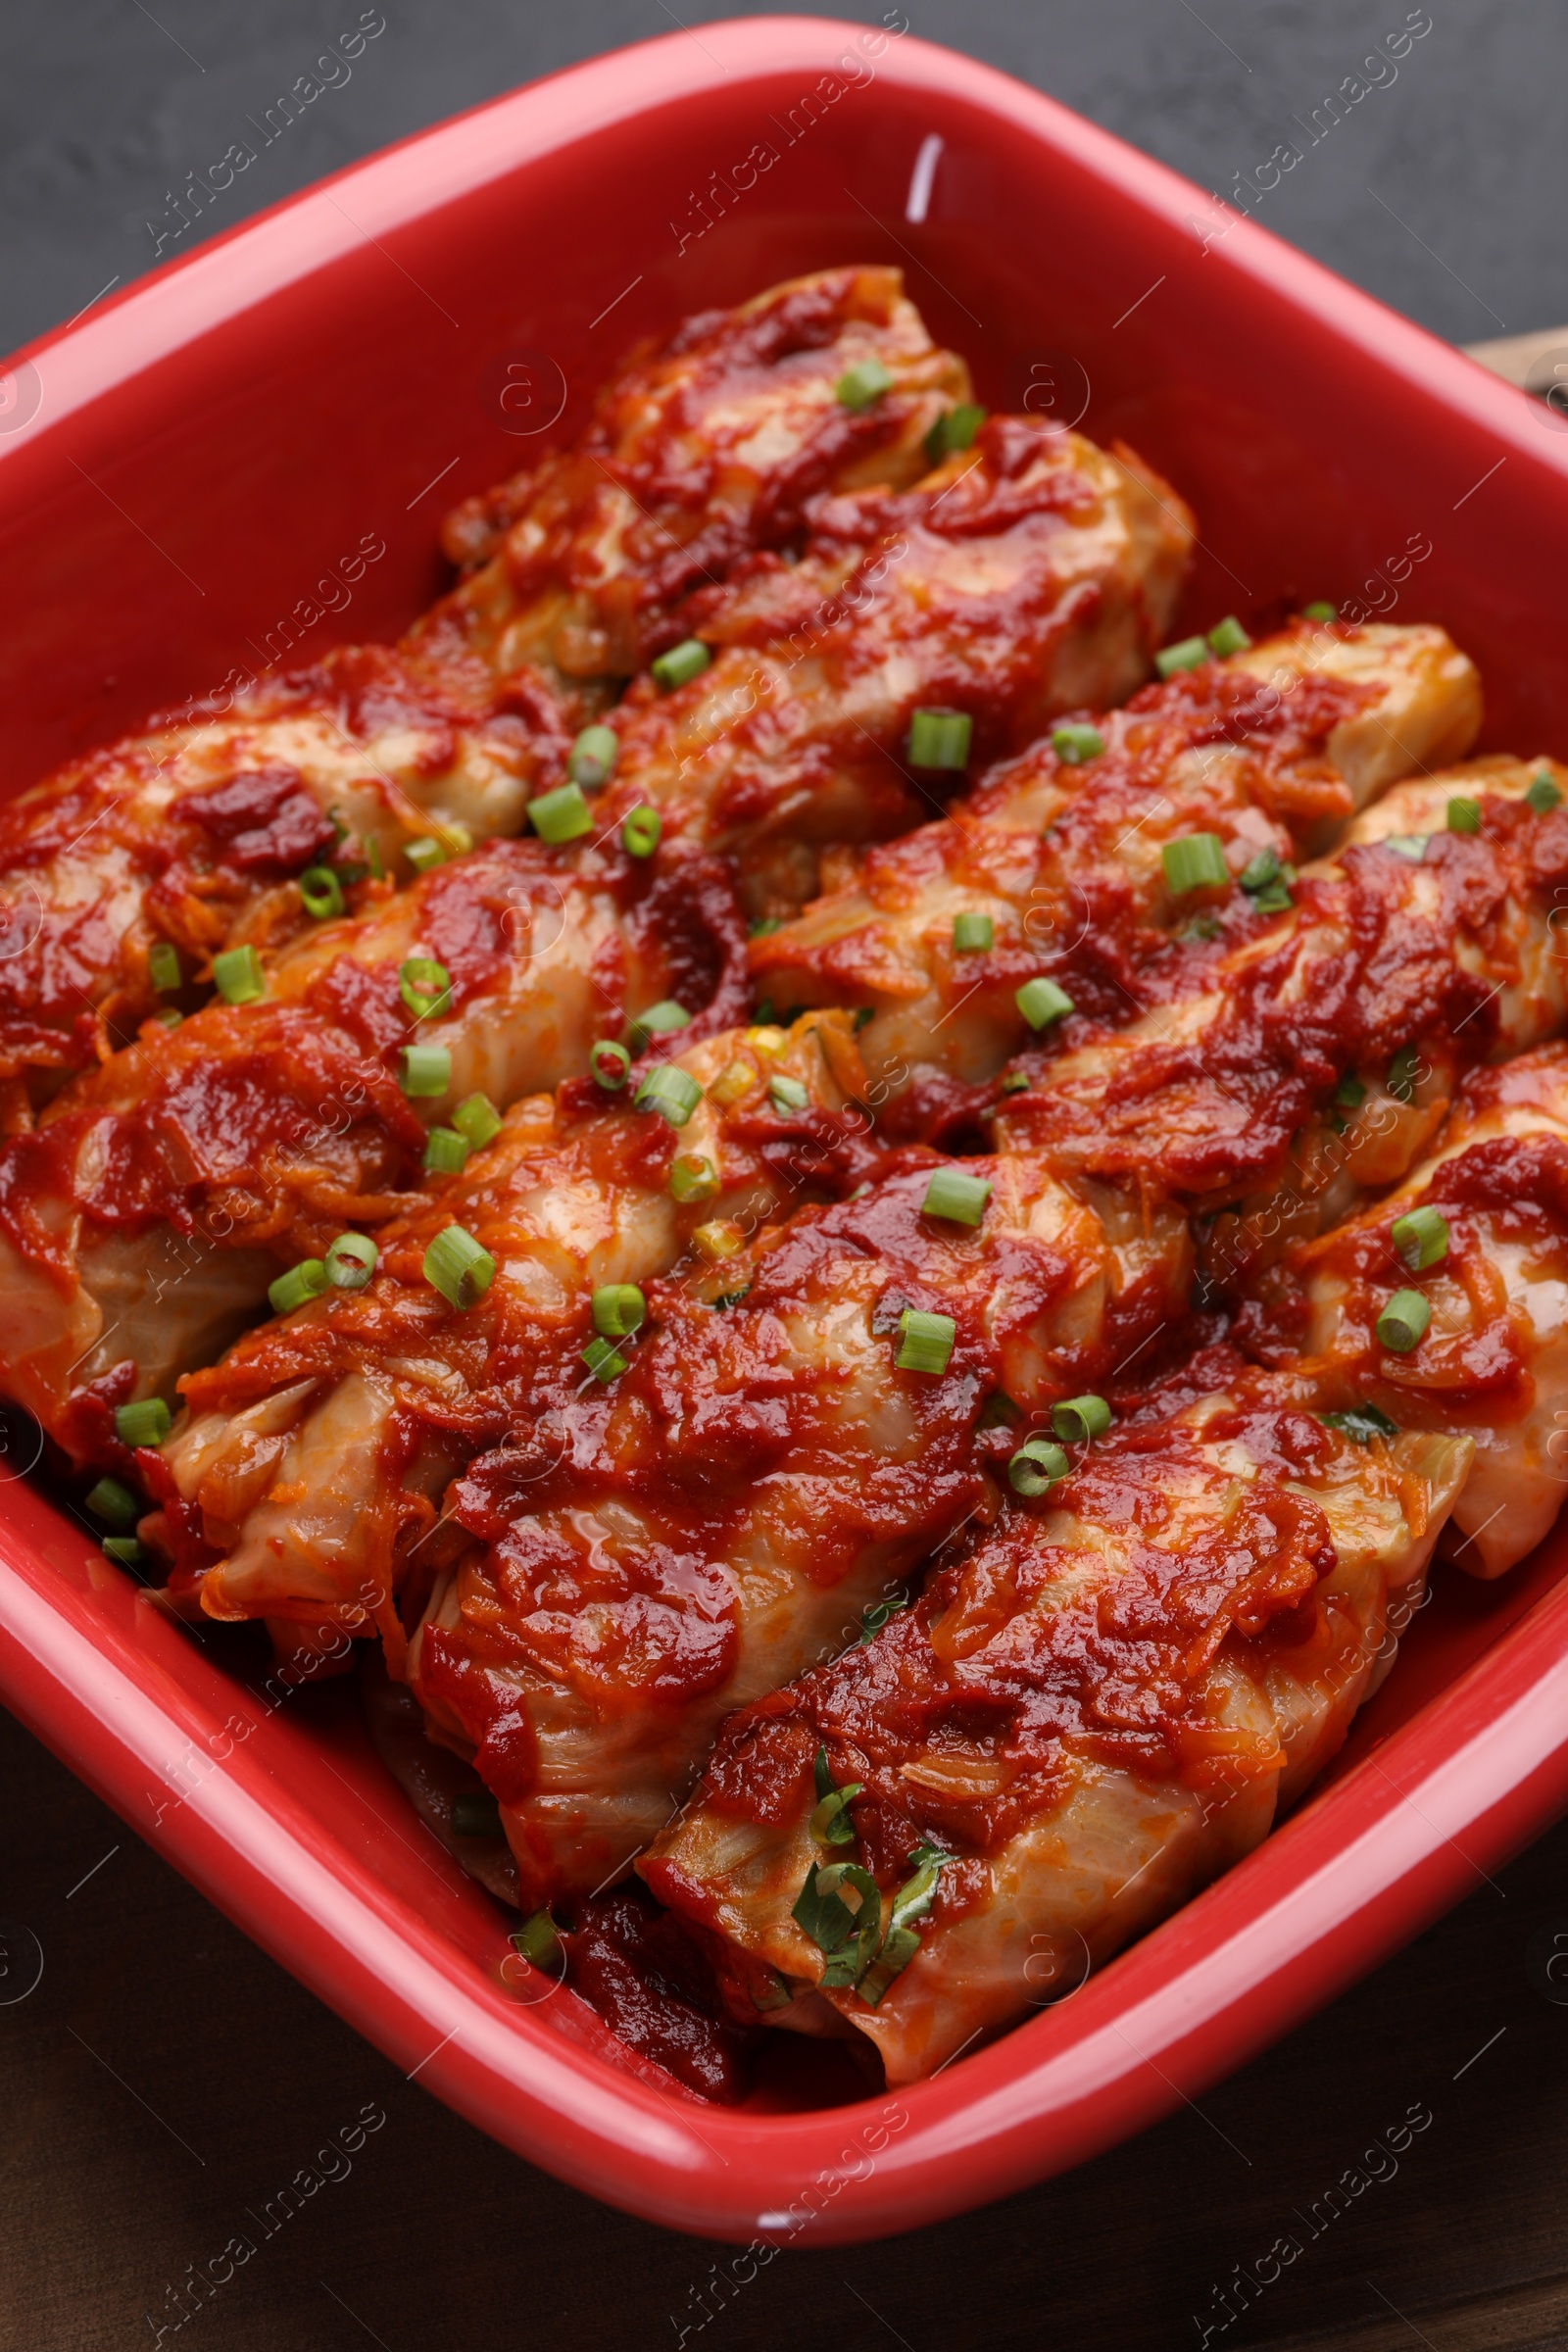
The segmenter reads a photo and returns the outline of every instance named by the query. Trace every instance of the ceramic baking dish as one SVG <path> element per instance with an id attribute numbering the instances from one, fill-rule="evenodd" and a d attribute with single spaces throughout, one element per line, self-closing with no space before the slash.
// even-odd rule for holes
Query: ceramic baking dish
<path id="1" fill-rule="evenodd" d="M 584 66 L 416 137 L 209 244 L 20 357 L 0 388 L 0 564 L 10 590 L 3 643 L 4 775 L 11 785 L 284 647 L 303 661 L 339 639 L 392 634 L 436 592 L 438 513 L 579 422 L 589 391 L 634 337 L 800 270 L 858 258 L 901 262 L 935 333 L 972 356 L 982 396 L 1127 438 L 1195 503 L 1203 534 L 1188 623 L 1320 595 L 1444 623 L 1482 664 L 1491 747 L 1568 753 L 1562 548 L 1568 544 L 1568 446 L 1559 419 L 1151 162 L 1012 80 L 895 30 L 782 18 L 705 26 Z M 368 1748 L 347 1687 L 279 1698 L 246 1634 L 192 1638 L 166 1623 L 24 1476 L 33 1445 L 15 1425 L 0 1455 L 0 1696 L 238 1924 L 419 2081 L 508 2145 L 597 2195 L 682 2230 L 808 2244 L 911 2229 L 1079 2162 L 1194 2094 L 1386 1955 L 1553 1818 L 1568 1790 L 1568 1549 L 1558 1541 L 1491 1589 L 1444 1571 L 1396 1670 L 1314 1798 L 1243 1865 L 1064 2001 L 918 2088 L 871 2097 L 845 2063 L 780 2035 L 751 2106 L 703 2107 L 629 2055 L 568 1992 L 530 2003 L 504 1973 L 504 1918 L 424 1834 Z"/>

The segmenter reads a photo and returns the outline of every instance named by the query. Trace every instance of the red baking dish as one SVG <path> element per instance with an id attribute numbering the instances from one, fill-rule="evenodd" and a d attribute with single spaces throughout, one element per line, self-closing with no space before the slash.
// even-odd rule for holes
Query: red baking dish
<path id="1" fill-rule="evenodd" d="M 0 544 L 11 588 L 4 647 L 5 772 L 12 785 L 290 643 L 294 659 L 400 628 L 439 586 L 433 530 L 441 506 L 521 465 L 636 336 L 801 270 L 854 258 L 901 262 L 935 332 L 973 357 L 981 395 L 1127 438 L 1195 503 L 1203 534 L 1188 625 L 1320 595 L 1445 623 L 1483 666 L 1492 747 L 1568 753 L 1561 550 L 1568 541 L 1568 446 L 1559 419 L 1148 160 L 1004 75 L 895 31 L 782 17 L 702 27 L 584 66 L 413 139 L 198 250 L 19 358 L 0 393 Z M 346 1686 L 279 1700 L 241 1635 L 195 1638 L 166 1623 L 24 1477 L 28 1449 L 16 1429 L 0 1461 L 0 1695 L 244 1929 L 424 2084 L 510 2146 L 595 2194 L 676 2229 L 808 2245 L 912 2229 L 1081 2161 L 1201 2089 L 1378 1961 L 1554 1817 L 1568 1788 L 1568 1549 L 1559 1540 L 1490 1589 L 1444 1570 L 1396 1671 L 1316 1795 L 1249 1860 L 1075 1993 L 916 2089 L 874 2096 L 813 2048 L 779 2037 L 761 2089 L 738 2111 L 703 2106 L 635 2059 L 566 1991 L 530 2005 L 506 1978 L 503 1916 L 425 1835 L 369 1749 Z M 383 543 L 343 603 L 342 557 Z"/>

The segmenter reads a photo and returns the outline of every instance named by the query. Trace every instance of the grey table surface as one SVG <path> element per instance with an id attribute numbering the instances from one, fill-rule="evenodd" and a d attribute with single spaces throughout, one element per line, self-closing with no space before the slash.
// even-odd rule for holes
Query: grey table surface
<path id="1" fill-rule="evenodd" d="M 909 24 L 1033 83 L 1224 196 L 1311 121 L 1314 111 L 1353 74 L 1371 86 L 1266 199 L 1259 216 L 1270 227 L 1456 343 L 1531 329 L 1568 318 L 1568 259 L 1559 227 L 1568 200 L 1568 149 L 1559 132 L 1568 55 L 1568 14 L 1544 0 L 1434 0 L 1433 9 L 1327 0 L 910 0 Z M 313 67 L 324 41 L 365 20 L 386 24 L 348 72 L 265 151 L 180 245 L 429 122 L 536 76 L 624 43 L 773 9 L 647 0 L 383 0 L 362 12 L 360 1 L 72 0 L 52 8 L 8 0 L 0 89 L 0 346 L 16 346 L 152 267 L 171 192 L 244 134 L 244 123 Z M 1396 63 L 1381 44 L 1406 23 L 1432 24 Z"/>
<path id="2" fill-rule="evenodd" d="M 1526 1964 L 1533 1940 L 1568 1924 L 1568 1827 L 1559 1827 L 1379 1973 L 1194 2106 L 1084 2170 L 974 2216 L 872 2248 L 784 2254 L 740 2286 L 715 2249 L 611 2213 L 508 2155 L 439 2106 L 265 1958 L 8 1718 L 0 1717 L 0 1910 L 38 1937 L 44 1973 L 24 1999 L 0 1982 L 0 2344 L 52 2352 L 198 2338 L 217 2352 L 339 2352 L 370 2339 L 392 2352 L 461 2352 L 493 2344 L 797 2346 L 846 2334 L 867 2346 L 1568 2346 L 1568 2017 Z M 1224 195 L 1353 73 L 1372 86 L 1267 201 L 1266 223 L 1444 336 L 1471 343 L 1568 318 L 1563 116 L 1568 12 L 1541 0 L 1370 9 L 1348 0 L 1099 0 L 949 1 L 909 11 L 912 25 L 1038 85 Z M 18 345 L 153 267 L 171 193 L 362 17 L 356 2 L 80 0 L 21 10 L 12 1 L 0 83 L 0 344 Z M 760 10 L 604 0 L 546 10 L 533 0 L 385 0 L 362 56 L 181 245 L 446 114 L 608 47 Z M 195 2297 L 188 2278 L 237 2231 L 364 2109 L 386 2119 L 223 2287 Z M 1401 63 L 1366 64 L 1387 34 L 1431 21 Z M 1268 2249 L 1284 2237 L 1301 2248 L 1265 2286 Z M 1360 2183 L 1331 2224 L 1325 2191 L 1350 2175 Z"/>

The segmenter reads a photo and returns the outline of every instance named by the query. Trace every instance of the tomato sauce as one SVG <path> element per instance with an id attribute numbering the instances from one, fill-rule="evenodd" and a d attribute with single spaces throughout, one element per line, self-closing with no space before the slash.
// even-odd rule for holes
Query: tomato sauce
<path id="1" fill-rule="evenodd" d="M 1331 1441 L 1308 1414 L 1242 1408 L 1206 1424 L 1204 1438 L 1241 1444 L 1264 1475 L 1173 1543 L 1172 1491 L 1190 1482 L 1224 1487 L 1191 1432 L 1152 1412 L 1095 1446 L 1052 1493 L 1049 1506 L 1114 1534 L 1121 1565 L 1088 1599 L 1033 1612 L 1032 1596 L 1083 1556 L 1045 1539 L 1043 1506 L 1010 1507 L 963 1557 L 938 1570 L 913 1605 L 892 1619 L 875 1640 L 746 1708 L 726 1726 L 706 1773 L 702 1800 L 734 1817 L 779 1826 L 814 1802 L 813 1756 L 824 1745 L 835 1785 L 863 1784 L 850 1810 L 866 1864 L 884 1885 L 898 1880 L 924 1838 L 971 1859 L 993 1855 L 1068 1791 L 1073 1755 L 1127 1769 L 1152 1782 L 1204 1774 L 1184 1734 L 1211 1730 L 1195 1687 L 1205 1663 L 1226 1637 L 1296 1644 L 1302 1637 L 1301 1607 L 1337 1561 L 1326 1519 L 1311 1497 L 1285 1489 L 1322 1459 Z M 900 1767 L 937 1757 L 954 1767 L 945 1788 L 906 1780 Z M 974 1901 L 974 1886 L 944 1875 L 938 1904 Z"/>
<path id="2" fill-rule="evenodd" d="M 1342 854 L 1338 871 L 1304 877 L 1296 887 L 1294 912 L 1278 919 L 1237 912 L 1214 946 L 1171 942 L 1140 968 L 1140 1011 L 1216 992 L 1216 1013 L 1193 1040 L 1152 1038 L 1116 1057 L 1115 1041 L 1076 1014 L 1015 1059 L 1031 1089 L 1006 1104 L 1013 1139 L 1058 1152 L 1089 1172 L 1198 1199 L 1247 1191 L 1279 1168 L 1297 1132 L 1318 1114 L 1344 1075 L 1386 1067 L 1402 1048 L 1435 1040 L 1450 1059 L 1481 1061 L 1497 1049 L 1504 1010 L 1495 975 L 1512 967 L 1511 911 L 1568 877 L 1568 809 L 1540 816 L 1523 805 L 1483 797 L 1484 832 L 1434 834 L 1420 867 L 1382 847 L 1358 844 Z M 1108 1084 L 1098 1071 L 1082 1102 L 1054 1071 L 1062 1054 L 1092 1048 L 1111 1057 Z M 1228 952 L 1252 941 L 1261 951 L 1230 966 Z M 1473 957 L 1455 953 L 1459 940 L 1475 946 Z"/>
<path id="3" fill-rule="evenodd" d="M 707 1957 L 679 1919 L 657 1908 L 634 1885 L 578 1905 L 575 1925 L 563 1935 L 569 1984 L 607 2020 L 619 2039 L 640 2056 L 652 2060 L 691 2091 L 715 2103 L 736 2104 L 749 2088 L 750 2063 L 760 2034 L 736 2024 L 725 2010 Z"/>

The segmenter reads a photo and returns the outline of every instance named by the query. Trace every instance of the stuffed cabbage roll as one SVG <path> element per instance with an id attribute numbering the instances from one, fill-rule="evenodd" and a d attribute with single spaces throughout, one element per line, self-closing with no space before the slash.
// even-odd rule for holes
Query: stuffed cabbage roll
<path id="1" fill-rule="evenodd" d="M 853 1099 L 863 1080 L 846 1015 L 806 1015 L 793 1031 L 729 1031 L 657 1066 L 643 1102 L 582 1080 L 521 1102 L 471 1163 L 378 1232 L 379 1263 L 363 1289 L 333 1289 L 247 1336 L 225 1358 L 182 1383 L 190 1406 L 164 1447 L 141 1464 L 165 1509 L 148 1531 L 212 1615 L 381 1629 L 402 1655 L 393 1596 L 411 1564 L 417 1581 L 412 1623 L 451 1542 L 430 1533 L 445 1485 L 476 1452 L 509 1441 L 542 1478 L 572 1439 L 573 1399 L 596 1383 L 581 1354 L 609 1325 L 640 1323 L 638 1287 L 679 1263 L 690 1273 L 736 1257 L 750 1233 L 801 1202 L 846 1191 L 877 1157 Z M 434 1280 L 450 1228 L 490 1272 L 484 1288 L 456 1299 Z"/>
<path id="2" fill-rule="evenodd" d="M 1071 1014 L 1048 1033 L 1061 1045 L 1037 1047 L 1015 1057 L 996 1130 L 1006 1146 L 1045 1152 L 1058 1169 L 1119 1181 L 1134 1176 L 1213 1220 L 1206 1254 L 1218 1267 L 1255 1261 L 1257 1251 L 1339 1220 L 1362 1193 L 1399 1181 L 1434 1137 L 1464 1068 L 1533 1047 L 1558 1033 L 1568 1012 L 1568 973 L 1552 932 L 1557 894 L 1568 881 L 1568 770 L 1550 761 L 1485 760 L 1396 788 L 1355 821 L 1336 857 L 1304 868 L 1279 914 L 1258 915 L 1234 903 L 1244 895 L 1227 884 L 1212 893 L 1215 940 L 1177 941 L 1142 968 L 1143 1015 L 1114 1031 Z"/>
<path id="3" fill-rule="evenodd" d="M 1253 1847 L 1342 1742 L 1355 1709 L 1387 1669 L 1471 1453 L 1470 1440 L 1411 1433 L 1364 1446 L 1306 1412 L 1261 1404 L 1240 1378 L 1166 1412 L 1155 1402 L 1070 1458 L 1034 1504 L 1017 1501 L 874 1638 L 741 1712 L 726 1724 L 692 1803 L 638 1866 L 655 1892 L 703 1935 L 738 2016 L 806 2033 L 866 2035 L 893 2084 L 912 2081 L 1064 1990 Z"/>
<path id="4" fill-rule="evenodd" d="M 997 416 L 910 489 L 820 497 L 807 508 L 808 539 L 796 562 L 761 556 L 723 586 L 701 592 L 683 610 L 689 677 L 667 694 L 640 681 L 615 714 L 623 751 L 611 807 L 651 802 L 678 833 L 738 856 L 747 904 L 765 919 L 791 912 L 815 891 L 821 846 L 883 839 L 940 808 L 976 765 L 1021 748 L 1062 710 L 1121 701 L 1146 679 L 1185 579 L 1194 523 L 1179 496 L 1123 448 L 1108 451 L 1022 416 Z"/>
<path id="5" fill-rule="evenodd" d="M 874 1010 L 862 1047 L 869 1070 L 914 1097 L 906 1121 L 954 1088 L 992 1080 L 1030 1033 L 1017 990 L 1046 975 L 1085 1013 L 1118 1022 L 1139 1008 L 1138 967 L 1183 924 L 1217 925 L 1215 877 L 1237 910 L 1286 904 L 1291 866 L 1397 777 L 1463 755 L 1481 722 L 1475 667 L 1436 627 L 1325 627 L 1302 621 L 1247 653 L 1201 663 L 1139 694 L 1122 710 L 1072 722 L 1016 760 L 993 769 L 948 818 L 861 856 L 855 878 L 752 946 L 758 988 L 779 1004 L 851 1003 Z M 1200 844 L 1198 889 L 1181 864 L 1186 838 Z"/>
<path id="6" fill-rule="evenodd" d="M 1102 1216 L 1025 1157 L 947 1163 L 919 1151 L 840 1205 L 804 1209 L 701 1280 L 650 1284 L 646 1329 L 568 1414 L 569 1451 L 547 1471 L 532 1437 L 477 1459 L 453 1490 L 453 1517 L 474 1542 L 437 1580 L 409 1652 L 408 1677 L 433 1727 L 472 1760 L 500 1804 L 526 1906 L 593 1889 L 626 1868 L 677 1807 L 723 1718 L 873 1625 L 931 1551 L 991 1507 L 985 1457 L 1012 1419 L 1088 1391 L 1181 1323 L 1192 1262 L 1182 1220 L 1142 1217 L 1135 1201 Z"/>
<path id="7" fill-rule="evenodd" d="M 507 841 L 440 866 L 357 920 L 326 924 L 269 966 L 241 966 L 238 1002 L 216 1000 L 172 1031 L 149 1021 L 137 1042 L 58 1097 L 37 1128 L 0 1149 L 0 1385 L 78 1455 L 98 1416 L 76 1425 L 70 1397 L 111 1375 L 114 1402 L 172 1396 L 177 1374 L 215 1355 L 265 1301 L 270 1285 L 294 1262 L 318 1258 L 344 1227 L 375 1227 L 407 1205 L 426 1166 L 464 1148 L 450 1121 L 476 1095 L 500 1107 L 583 1070 L 596 1040 L 629 1038 L 637 1051 L 682 1024 L 728 1025 L 747 1009 L 743 935 L 727 877 L 712 861 L 689 860 L 659 875 L 630 858 L 593 872 L 561 867 L 538 841 Z M 627 1025 L 659 1006 L 651 1032 Z"/>
<path id="8" fill-rule="evenodd" d="M 1453 1509 L 1451 1556 L 1472 1575 L 1492 1579 L 1515 1564 L 1550 1530 L 1568 1489 L 1568 1050 L 1559 1043 L 1470 1075 L 1429 1156 L 1397 1190 L 1317 1239 L 1298 1244 L 1254 1280 L 1243 1329 L 1252 1353 L 1277 1365 L 1284 1394 L 1308 1394 L 1376 1428 L 1461 1436 L 1474 1445 L 1475 1461 Z"/>
<path id="9" fill-rule="evenodd" d="M 407 878 L 408 854 L 520 832 L 528 803 L 563 785 L 574 729 L 669 637 L 668 614 L 690 588 L 721 582 L 742 559 L 801 531 L 803 501 L 818 492 L 906 483 L 929 467 L 922 437 L 968 385 L 962 362 L 933 348 L 894 270 L 845 268 L 776 289 L 742 307 L 687 320 L 661 355 L 638 354 L 612 378 L 578 443 L 458 512 L 446 534 L 456 560 L 472 562 L 506 517 L 505 544 L 397 648 L 344 647 L 304 671 L 255 682 L 154 722 L 145 733 L 78 760 L 0 811 L 0 1131 L 19 1130 L 67 1071 L 91 1067 L 163 1006 L 190 1010 L 210 983 L 212 955 L 237 945 L 281 946 L 324 906 L 366 904 L 368 870 Z M 848 371 L 876 365 L 888 387 L 859 410 L 835 396 Z"/>

